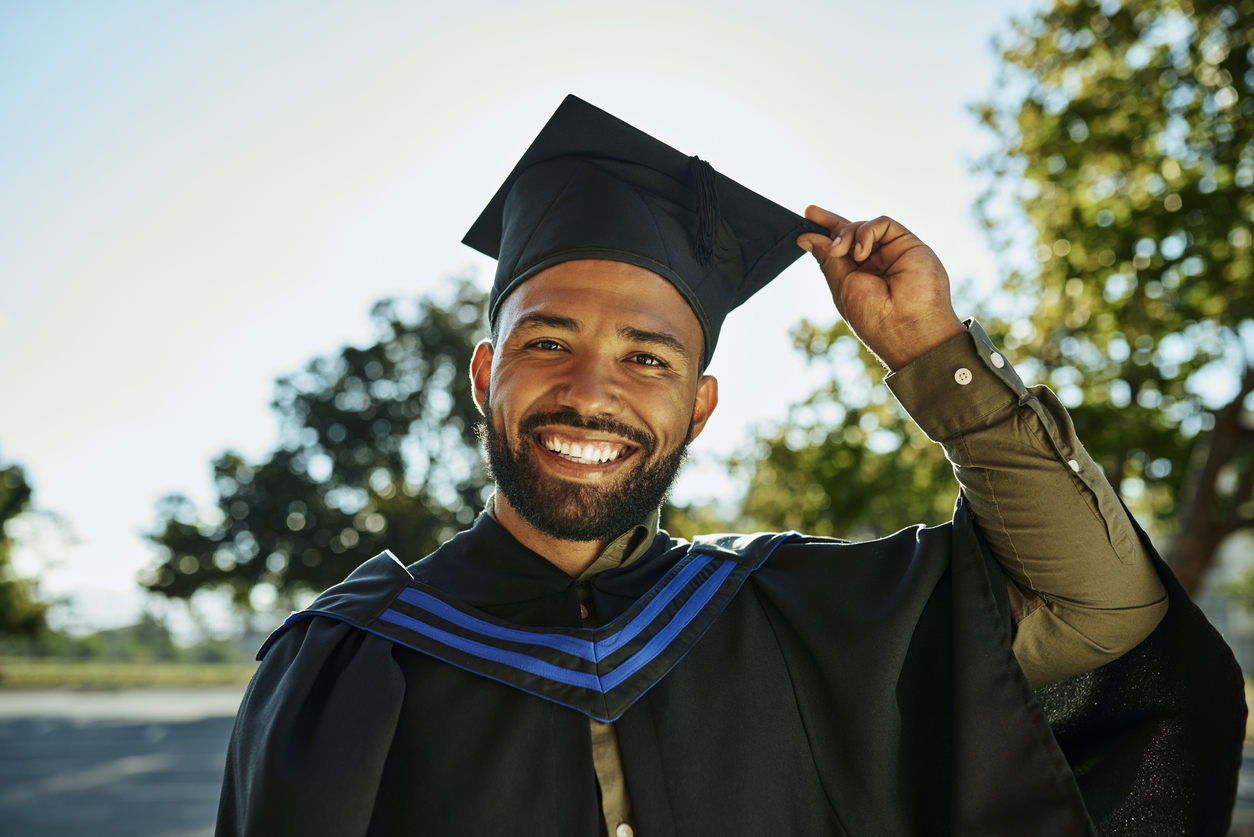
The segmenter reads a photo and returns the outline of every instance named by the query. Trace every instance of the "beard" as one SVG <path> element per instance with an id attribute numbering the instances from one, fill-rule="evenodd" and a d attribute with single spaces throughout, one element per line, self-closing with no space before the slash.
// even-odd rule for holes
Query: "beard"
<path id="1" fill-rule="evenodd" d="M 640 523 L 660 507 L 684 463 L 692 433 L 691 422 L 685 441 L 669 452 L 656 452 L 657 438 L 639 429 L 606 417 L 585 417 L 572 410 L 530 415 L 520 422 L 517 448 L 512 448 L 498 427 L 490 406 L 490 398 L 485 394 L 484 408 L 485 418 L 476 429 L 486 454 L 489 471 L 497 487 L 514 510 L 530 525 L 547 535 L 561 540 L 586 541 L 613 539 Z M 605 486 L 560 478 L 544 471 L 538 459 L 542 455 L 533 439 L 533 432 L 543 426 L 562 426 L 615 434 L 638 446 L 626 463 L 639 458 L 640 462 Z"/>

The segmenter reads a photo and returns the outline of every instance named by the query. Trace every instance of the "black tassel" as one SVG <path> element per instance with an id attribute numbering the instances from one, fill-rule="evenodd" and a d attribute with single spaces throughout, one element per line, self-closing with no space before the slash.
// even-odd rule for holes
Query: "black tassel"
<path id="1" fill-rule="evenodd" d="M 696 233 L 696 258 L 703 267 L 711 267 L 714 262 L 714 248 L 721 216 L 720 204 L 715 182 L 714 171 L 711 165 L 695 156 L 688 158 L 696 201 L 697 228 Z"/>

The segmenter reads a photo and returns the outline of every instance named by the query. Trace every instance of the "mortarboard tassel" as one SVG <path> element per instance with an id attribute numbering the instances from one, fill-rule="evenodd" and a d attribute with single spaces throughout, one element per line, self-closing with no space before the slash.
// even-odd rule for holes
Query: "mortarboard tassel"
<path id="1" fill-rule="evenodd" d="M 696 197 L 696 212 L 697 218 L 695 255 L 698 262 L 705 268 L 712 266 L 714 248 L 721 217 L 720 204 L 714 177 L 714 171 L 710 165 L 696 156 L 691 156 L 688 161 L 693 183 L 692 187 Z"/>

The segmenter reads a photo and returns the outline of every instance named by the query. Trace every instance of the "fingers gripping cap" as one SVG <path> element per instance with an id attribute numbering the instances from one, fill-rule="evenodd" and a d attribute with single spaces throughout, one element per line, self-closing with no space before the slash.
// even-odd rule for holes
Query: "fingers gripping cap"
<path id="1" fill-rule="evenodd" d="M 489 301 L 489 318 L 494 324 L 503 299 L 523 281 L 558 263 L 578 259 L 606 259 L 630 263 L 651 270 L 671 282 L 690 305 L 704 332 L 704 361 L 710 362 L 725 315 L 767 284 L 804 252 L 794 242 L 802 232 L 829 232 L 714 171 L 708 164 L 678 151 L 576 97 L 567 96 L 462 241 L 499 262 Z"/>

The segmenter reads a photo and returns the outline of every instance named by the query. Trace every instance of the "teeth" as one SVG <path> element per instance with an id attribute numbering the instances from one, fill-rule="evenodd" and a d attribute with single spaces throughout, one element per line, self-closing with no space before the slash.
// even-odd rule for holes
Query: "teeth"
<path id="1" fill-rule="evenodd" d="M 617 445 L 606 442 L 573 443 L 569 441 L 555 438 L 549 438 L 541 441 L 545 448 L 580 464 L 598 464 L 616 460 L 622 455 L 623 449 Z"/>

